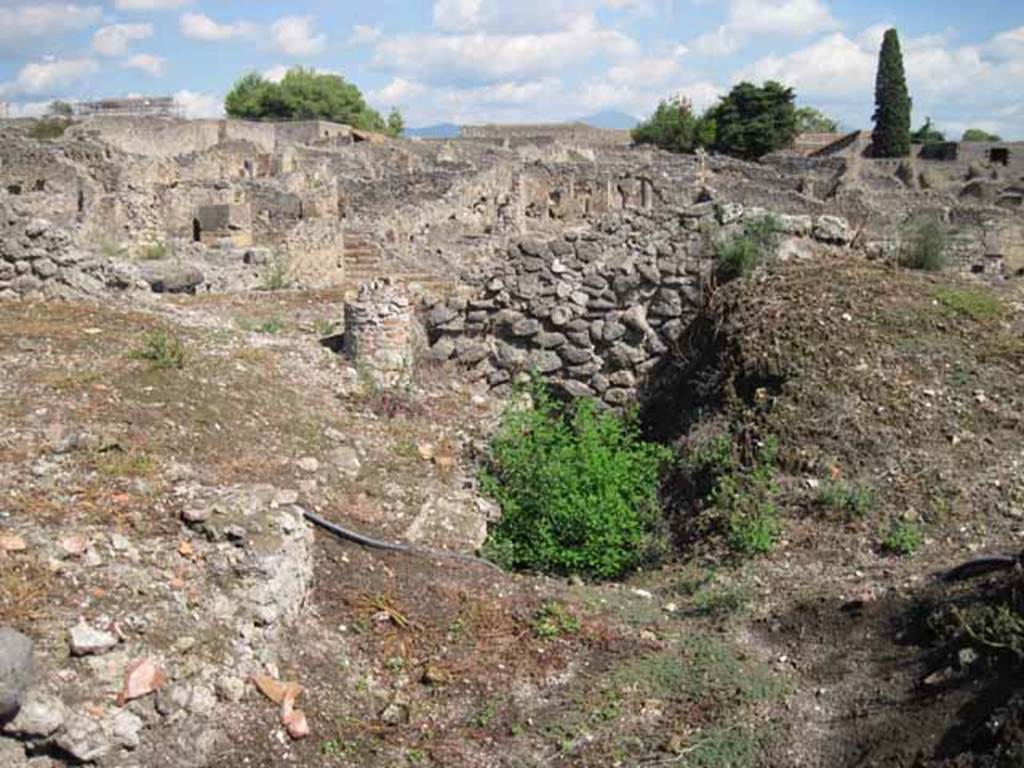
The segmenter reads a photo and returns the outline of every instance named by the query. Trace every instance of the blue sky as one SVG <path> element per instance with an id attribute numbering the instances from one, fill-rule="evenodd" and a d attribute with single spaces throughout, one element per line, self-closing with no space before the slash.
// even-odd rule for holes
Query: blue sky
<path id="1" fill-rule="evenodd" d="M 375 2 L 172 0 L 123 0 L 34 3 L 0 0 L 0 99 L 9 102 L 11 114 L 36 114 L 53 98 L 77 99 L 134 94 L 176 94 L 190 116 L 217 115 L 225 92 L 240 74 L 254 70 L 275 78 L 294 64 L 340 73 L 361 87 L 375 107 L 401 107 L 409 124 L 556 121 L 608 110 L 646 116 L 661 98 L 682 93 L 704 108 L 740 79 L 777 79 L 796 87 L 800 102 L 823 108 L 848 127 L 869 126 L 877 48 L 884 28 L 895 25 L 902 34 L 917 125 L 928 115 L 952 136 L 973 125 L 1024 140 L 1024 3 L 994 0 L 909 2 L 796 0 L 379 0 Z"/>

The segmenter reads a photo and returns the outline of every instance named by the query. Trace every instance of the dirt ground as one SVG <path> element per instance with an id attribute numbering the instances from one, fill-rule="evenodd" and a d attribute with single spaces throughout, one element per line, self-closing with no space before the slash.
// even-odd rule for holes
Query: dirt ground
<path id="1" fill-rule="evenodd" d="M 370 551 L 316 532 L 312 592 L 275 642 L 273 667 L 282 679 L 299 681 L 311 735 L 295 742 L 283 731 L 274 706 L 250 687 L 239 701 L 219 700 L 211 716 L 220 730 L 207 763 L 218 766 L 901 766 L 969 767 L 1019 765 L 1024 706 L 1015 697 L 1020 672 L 1001 655 L 958 666 L 964 638 L 937 638 L 925 619 L 945 603 L 979 588 L 938 586 L 933 574 L 980 552 L 1019 550 L 1024 533 L 1024 294 L 1018 286 L 841 262 L 782 265 L 749 283 L 723 286 L 690 341 L 689 365 L 669 372 L 647 413 L 684 455 L 711 431 L 778 440 L 782 541 L 767 555 L 737 559 L 713 536 L 620 584 L 597 585 L 498 572 L 458 561 Z M 330 518 L 383 538 L 401 539 L 432 501 L 467 489 L 503 403 L 445 368 L 426 370 L 413 391 L 386 400 L 364 389 L 349 365 L 321 342 L 337 331 L 341 297 L 286 291 L 235 297 L 187 297 L 136 305 L 73 303 L 0 305 L 0 530 L 22 534 L 30 546 L 0 560 L 0 620 L 29 632 L 53 661 L 44 671 L 71 675 L 83 661 L 66 658 L 65 631 L 81 615 L 122 617 L 133 610 L 159 613 L 182 581 L 201 591 L 211 572 L 177 554 L 192 535 L 181 523 L 183 478 L 212 487 L 259 483 L 294 491 L 302 503 Z M 119 585 L 115 571 L 53 566 L 62 537 L 77 530 L 99 539 L 120 533 L 134 549 L 161 554 L 151 584 Z M 166 747 L 148 752 L 147 765 L 185 766 L 190 747 L 171 737 L 172 723 L 143 702 L 144 740 Z M 183 342 L 185 365 L 163 369 L 133 354 L 155 328 Z M 822 488 L 837 482 L 868 489 L 871 503 L 851 514 L 823 502 Z M 895 523 L 906 523 L 921 533 L 920 545 L 901 557 L 885 546 Z M 665 490 L 674 525 L 685 532 L 695 511 L 675 487 Z M 313 473 L 298 465 L 310 456 L 319 462 Z"/>

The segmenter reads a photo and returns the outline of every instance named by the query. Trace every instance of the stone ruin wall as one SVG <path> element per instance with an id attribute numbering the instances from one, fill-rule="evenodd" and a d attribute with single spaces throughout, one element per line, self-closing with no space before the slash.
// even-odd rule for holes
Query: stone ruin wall
<path id="1" fill-rule="evenodd" d="M 411 384 L 416 338 L 412 302 L 402 286 L 384 278 L 365 283 L 360 289 L 356 299 L 345 305 L 345 319 L 344 350 L 353 360 L 357 368 L 375 387 L 398 388 Z"/>
<path id="2" fill-rule="evenodd" d="M 1023 153 L 1011 153 L 1008 166 L 984 170 L 999 177 L 975 179 L 966 200 L 939 184 L 934 189 L 919 181 L 950 163 L 917 161 L 912 184 L 901 178 L 899 164 L 834 157 L 811 160 L 787 157 L 755 165 L 721 157 L 679 156 L 645 148 L 590 146 L 583 151 L 561 140 L 522 152 L 488 145 L 480 139 L 343 145 L 345 128 L 313 122 L 287 125 L 228 121 L 187 121 L 152 118 L 94 118 L 70 129 L 65 140 L 54 142 L 5 141 L 1 154 L 3 177 L 0 194 L 18 198 L 30 217 L 41 216 L 70 232 L 76 246 L 104 251 L 110 243 L 144 244 L 174 238 L 191 254 L 194 225 L 208 208 L 233 207 L 241 227 L 202 233 L 202 245 L 215 260 L 249 258 L 240 249 L 250 243 L 275 249 L 295 263 L 297 275 L 312 285 L 341 284 L 346 229 L 375 244 L 383 269 L 405 268 L 450 279 L 458 270 L 501 256 L 509 238 L 531 234 L 551 239 L 568 228 L 588 227 L 612 213 L 670 210 L 708 199 L 815 216 L 830 213 L 848 218 L 865 250 L 878 256 L 892 252 L 901 220 L 924 211 L 939 215 L 959 230 L 953 244 L 956 261 L 979 272 L 1017 271 L 1024 265 L 1019 212 L 999 203 L 1016 197 L 1012 174 Z M 146 150 L 147 155 L 125 154 L 118 146 Z"/>
<path id="3" fill-rule="evenodd" d="M 702 203 L 678 209 L 609 216 L 591 230 L 571 231 L 552 239 L 525 238 L 511 245 L 502 261 L 476 276 L 477 289 L 470 295 L 450 298 L 427 307 L 425 314 L 431 358 L 441 361 L 452 360 L 494 388 L 525 380 L 533 370 L 542 375 L 567 397 L 598 397 L 610 407 L 634 402 L 647 384 L 649 374 L 666 360 L 699 310 L 712 283 L 713 257 L 709 243 L 720 234 L 740 231 L 746 218 L 766 215 L 763 209 L 747 209 L 737 204 Z M 845 221 L 832 216 L 779 215 L 786 238 L 780 249 L 781 258 L 813 258 L 848 247 L 853 235 Z"/>

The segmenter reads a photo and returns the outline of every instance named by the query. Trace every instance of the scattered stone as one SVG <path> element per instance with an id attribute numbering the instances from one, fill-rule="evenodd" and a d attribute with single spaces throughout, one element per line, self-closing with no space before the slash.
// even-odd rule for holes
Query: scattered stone
<path id="1" fill-rule="evenodd" d="M 58 746 L 80 762 L 94 762 L 107 755 L 114 748 L 114 743 L 103 727 L 101 722 L 92 717 L 76 713 L 67 718 L 63 731 L 59 733 L 54 742 Z"/>
<path id="2" fill-rule="evenodd" d="M 15 718 L 4 726 L 3 731 L 26 738 L 39 739 L 48 737 L 63 726 L 66 716 L 66 710 L 60 699 L 42 692 L 30 691 L 25 697 Z"/>
<path id="3" fill-rule="evenodd" d="M 77 656 L 102 655 L 117 646 L 118 642 L 117 637 L 108 631 L 95 629 L 82 619 L 69 632 L 69 644 L 72 655 Z"/>
<path id="4" fill-rule="evenodd" d="M 32 640 L 23 634 L 10 628 L 0 626 L 0 718 L 7 716 L 17 709 L 33 679 L 33 652 L 34 648 Z"/>
<path id="5" fill-rule="evenodd" d="M 332 465 L 338 469 L 344 476 L 350 479 L 355 479 L 359 474 L 361 470 L 361 463 L 357 452 L 355 448 L 348 446 L 341 446 L 332 450 L 329 454 L 329 459 Z"/>
<path id="6" fill-rule="evenodd" d="M 111 735 L 114 743 L 128 750 L 136 750 L 140 744 L 140 734 L 144 724 L 140 717 L 128 710 L 120 710 L 113 718 L 111 722 Z"/>
<path id="7" fill-rule="evenodd" d="M 172 294 L 195 293 L 196 288 L 204 283 L 205 279 L 203 273 L 195 267 L 187 264 L 174 262 L 154 262 L 146 264 L 140 268 L 139 274 L 142 280 L 149 285 L 152 291 L 156 293 L 168 293 Z"/>
<path id="8" fill-rule="evenodd" d="M 814 237 L 820 241 L 844 245 L 850 243 L 853 238 L 849 224 L 846 220 L 836 216 L 823 215 L 816 219 L 813 230 Z"/>
<path id="9" fill-rule="evenodd" d="M 320 468 L 320 463 L 315 457 L 303 457 L 296 462 L 296 464 L 301 471 L 311 474 L 316 473 Z"/>
<path id="10" fill-rule="evenodd" d="M 240 678 L 230 675 L 224 675 L 218 678 L 216 685 L 216 690 L 218 695 L 222 700 L 233 703 L 237 703 L 244 698 L 246 686 L 244 681 Z"/>

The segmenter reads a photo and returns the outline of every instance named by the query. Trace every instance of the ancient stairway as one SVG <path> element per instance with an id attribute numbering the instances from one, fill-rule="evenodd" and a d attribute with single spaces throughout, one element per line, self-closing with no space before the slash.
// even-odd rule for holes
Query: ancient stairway
<path id="1" fill-rule="evenodd" d="M 388 261 L 380 249 L 367 234 L 356 231 L 345 232 L 344 245 L 345 284 L 346 293 L 355 293 L 363 283 L 381 277 L 387 277 L 409 286 L 416 285 L 426 294 L 441 294 L 449 292 L 453 284 L 450 279 L 443 278 L 436 274 L 423 271 L 413 271 L 401 265 Z"/>

